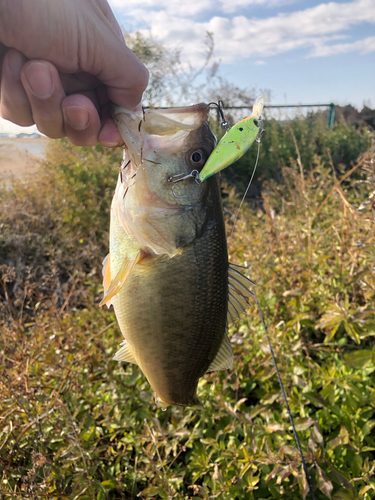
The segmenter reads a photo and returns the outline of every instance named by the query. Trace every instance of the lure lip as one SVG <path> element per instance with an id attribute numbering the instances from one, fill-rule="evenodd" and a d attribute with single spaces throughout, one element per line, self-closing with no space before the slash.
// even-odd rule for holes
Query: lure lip
<path id="1" fill-rule="evenodd" d="M 260 94 L 256 99 L 253 105 L 252 110 L 251 117 L 255 117 L 261 120 L 261 116 L 265 103 L 266 98 L 264 94 Z"/>

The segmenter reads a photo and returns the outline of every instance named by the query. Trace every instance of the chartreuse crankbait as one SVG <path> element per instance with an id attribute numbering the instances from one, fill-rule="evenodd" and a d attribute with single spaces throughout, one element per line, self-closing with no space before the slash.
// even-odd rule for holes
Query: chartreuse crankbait
<path id="1" fill-rule="evenodd" d="M 243 156 L 253 143 L 260 135 L 263 130 L 261 124 L 261 115 L 265 101 L 265 97 L 262 93 L 256 100 L 253 106 L 252 112 L 250 117 L 245 118 L 229 129 L 212 152 L 205 164 L 201 172 L 196 177 L 196 182 L 202 182 L 218 172 L 231 165 Z M 223 122 L 222 123 L 223 129 L 227 126 L 222 113 Z M 219 111 L 222 112 L 219 101 Z"/>

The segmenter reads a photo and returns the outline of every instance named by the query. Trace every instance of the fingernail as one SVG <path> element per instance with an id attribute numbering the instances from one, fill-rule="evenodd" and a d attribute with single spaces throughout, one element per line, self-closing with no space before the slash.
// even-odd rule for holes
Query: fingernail
<path id="1" fill-rule="evenodd" d="M 85 108 L 77 106 L 70 106 L 64 109 L 64 115 L 66 120 L 71 127 L 76 130 L 80 131 L 84 130 L 88 127 L 89 123 L 90 117 L 89 111 Z"/>
<path id="2" fill-rule="evenodd" d="M 30 89 L 37 98 L 45 99 L 51 96 L 53 91 L 53 83 L 49 66 L 46 64 L 38 62 L 39 63 L 35 62 L 26 68 L 24 73 L 28 84 Z"/>
<path id="3" fill-rule="evenodd" d="M 109 147 L 113 147 L 120 146 L 121 142 L 119 137 L 117 137 L 119 134 L 115 126 L 112 121 L 108 121 L 104 123 L 104 124 L 100 132 L 98 137 L 98 141 L 104 146 Z"/>
<path id="4" fill-rule="evenodd" d="M 25 61 L 22 55 L 18 52 L 14 52 L 11 54 L 9 54 L 8 64 L 9 70 L 14 79 L 20 80 L 21 76 L 20 78 L 21 71 Z"/>
<path id="5" fill-rule="evenodd" d="M 103 146 L 110 148 L 117 147 L 121 145 L 117 142 L 103 141 L 102 142 L 99 138 L 98 143 L 99 141 L 102 145 Z"/>

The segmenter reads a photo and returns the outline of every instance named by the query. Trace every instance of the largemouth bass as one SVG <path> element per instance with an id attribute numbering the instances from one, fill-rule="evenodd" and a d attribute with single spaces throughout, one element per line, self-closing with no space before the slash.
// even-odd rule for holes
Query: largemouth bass
<path id="1" fill-rule="evenodd" d="M 209 108 L 205 103 L 189 107 L 164 110 L 145 110 L 139 113 L 115 107 L 114 117 L 125 144 L 124 156 L 111 209 L 110 234 L 110 252 L 103 263 L 104 298 L 101 304 L 113 305 L 118 323 L 125 340 L 113 359 L 138 364 L 155 392 L 160 406 L 200 404 L 196 394 L 198 381 L 206 372 L 231 368 L 233 360 L 233 352 L 227 334 L 227 326 L 230 319 L 244 312 L 251 294 L 248 279 L 241 274 L 239 267 L 228 264 L 227 246 L 218 175 L 213 176 L 201 184 L 188 180 L 174 184 L 174 177 L 189 175 L 194 169 L 200 171 L 216 145 L 216 139 L 208 123 Z"/>

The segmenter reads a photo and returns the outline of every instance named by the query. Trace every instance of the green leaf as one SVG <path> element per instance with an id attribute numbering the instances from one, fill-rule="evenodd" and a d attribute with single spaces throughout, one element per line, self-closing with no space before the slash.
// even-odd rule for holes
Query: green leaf
<path id="1" fill-rule="evenodd" d="M 274 390 L 270 391 L 262 398 L 261 403 L 265 405 L 269 405 L 273 403 L 281 396 L 281 392 L 278 390 Z"/>
<path id="2" fill-rule="evenodd" d="M 372 357 L 373 355 L 373 350 L 358 350 L 351 353 L 344 355 L 344 363 L 352 368 L 357 369 L 362 369 L 372 365 L 373 363 Z"/>
<path id="3" fill-rule="evenodd" d="M 355 325 L 348 323 L 348 321 L 344 321 L 345 329 L 349 336 L 358 344 L 360 344 L 360 339 L 359 334 L 356 329 Z"/>
<path id="4" fill-rule="evenodd" d="M 339 434 L 337 437 L 331 440 L 327 443 L 327 450 L 332 450 L 338 446 L 342 444 L 348 444 L 349 442 L 349 435 L 348 431 L 345 426 L 342 426 Z"/>
<path id="5" fill-rule="evenodd" d="M 294 420 L 295 426 L 297 431 L 302 431 L 307 429 L 311 426 L 317 423 L 317 421 L 311 418 L 303 418 L 299 417 Z"/>
<path id="6" fill-rule="evenodd" d="M 340 321 L 333 325 L 328 331 L 324 340 L 325 345 L 326 344 L 331 342 L 338 330 L 342 322 L 340 318 Z"/>
<path id="7" fill-rule="evenodd" d="M 339 471 L 330 463 L 329 465 L 331 473 L 329 474 L 334 478 L 335 482 L 344 487 L 347 489 L 352 489 L 353 487 L 349 481 L 347 477 L 346 477 Z"/>
<path id="8" fill-rule="evenodd" d="M 145 495 L 146 495 L 149 497 L 154 497 L 164 492 L 164 489 L 160 487 L 152 486 L 150 486 L 141 492 L 142 496 Z"/>
<path id="9" fill-rule="evenodd" d="M 325 400 L 329 402 L 329 404 L 333 406 L 335 402 L 335 387 L 333 383 L 331 382 L 328 384 L 327 384 L 321 392 L 321 394 L 324 398 Z"/>
<path id="10" fill-rule="evenodd" d="M 361 488 L 359 492 L 359 495 L 363 495 L 369 491 L 375 491 L 375 485 L 371 484 L 369 485 L 367 485 Z"/>
<path id="11" fill-rule="evenodd" d="M 117 482 L 111 479 L 107 480 L 106 480 L 102 482 L 101 481 L 101 485 L 106 488 L 111 489 L 117 488 L 118 485 Z"/>
<path id="12" fill-rule="evenodd" d="M 326 406 L 326 402 L 322 396 L 321 396 L 316 392 L 303 392 L 303 396 L 310 401 L 311 401 L 312 404 L 318 407 L 322 407 Z"/>

